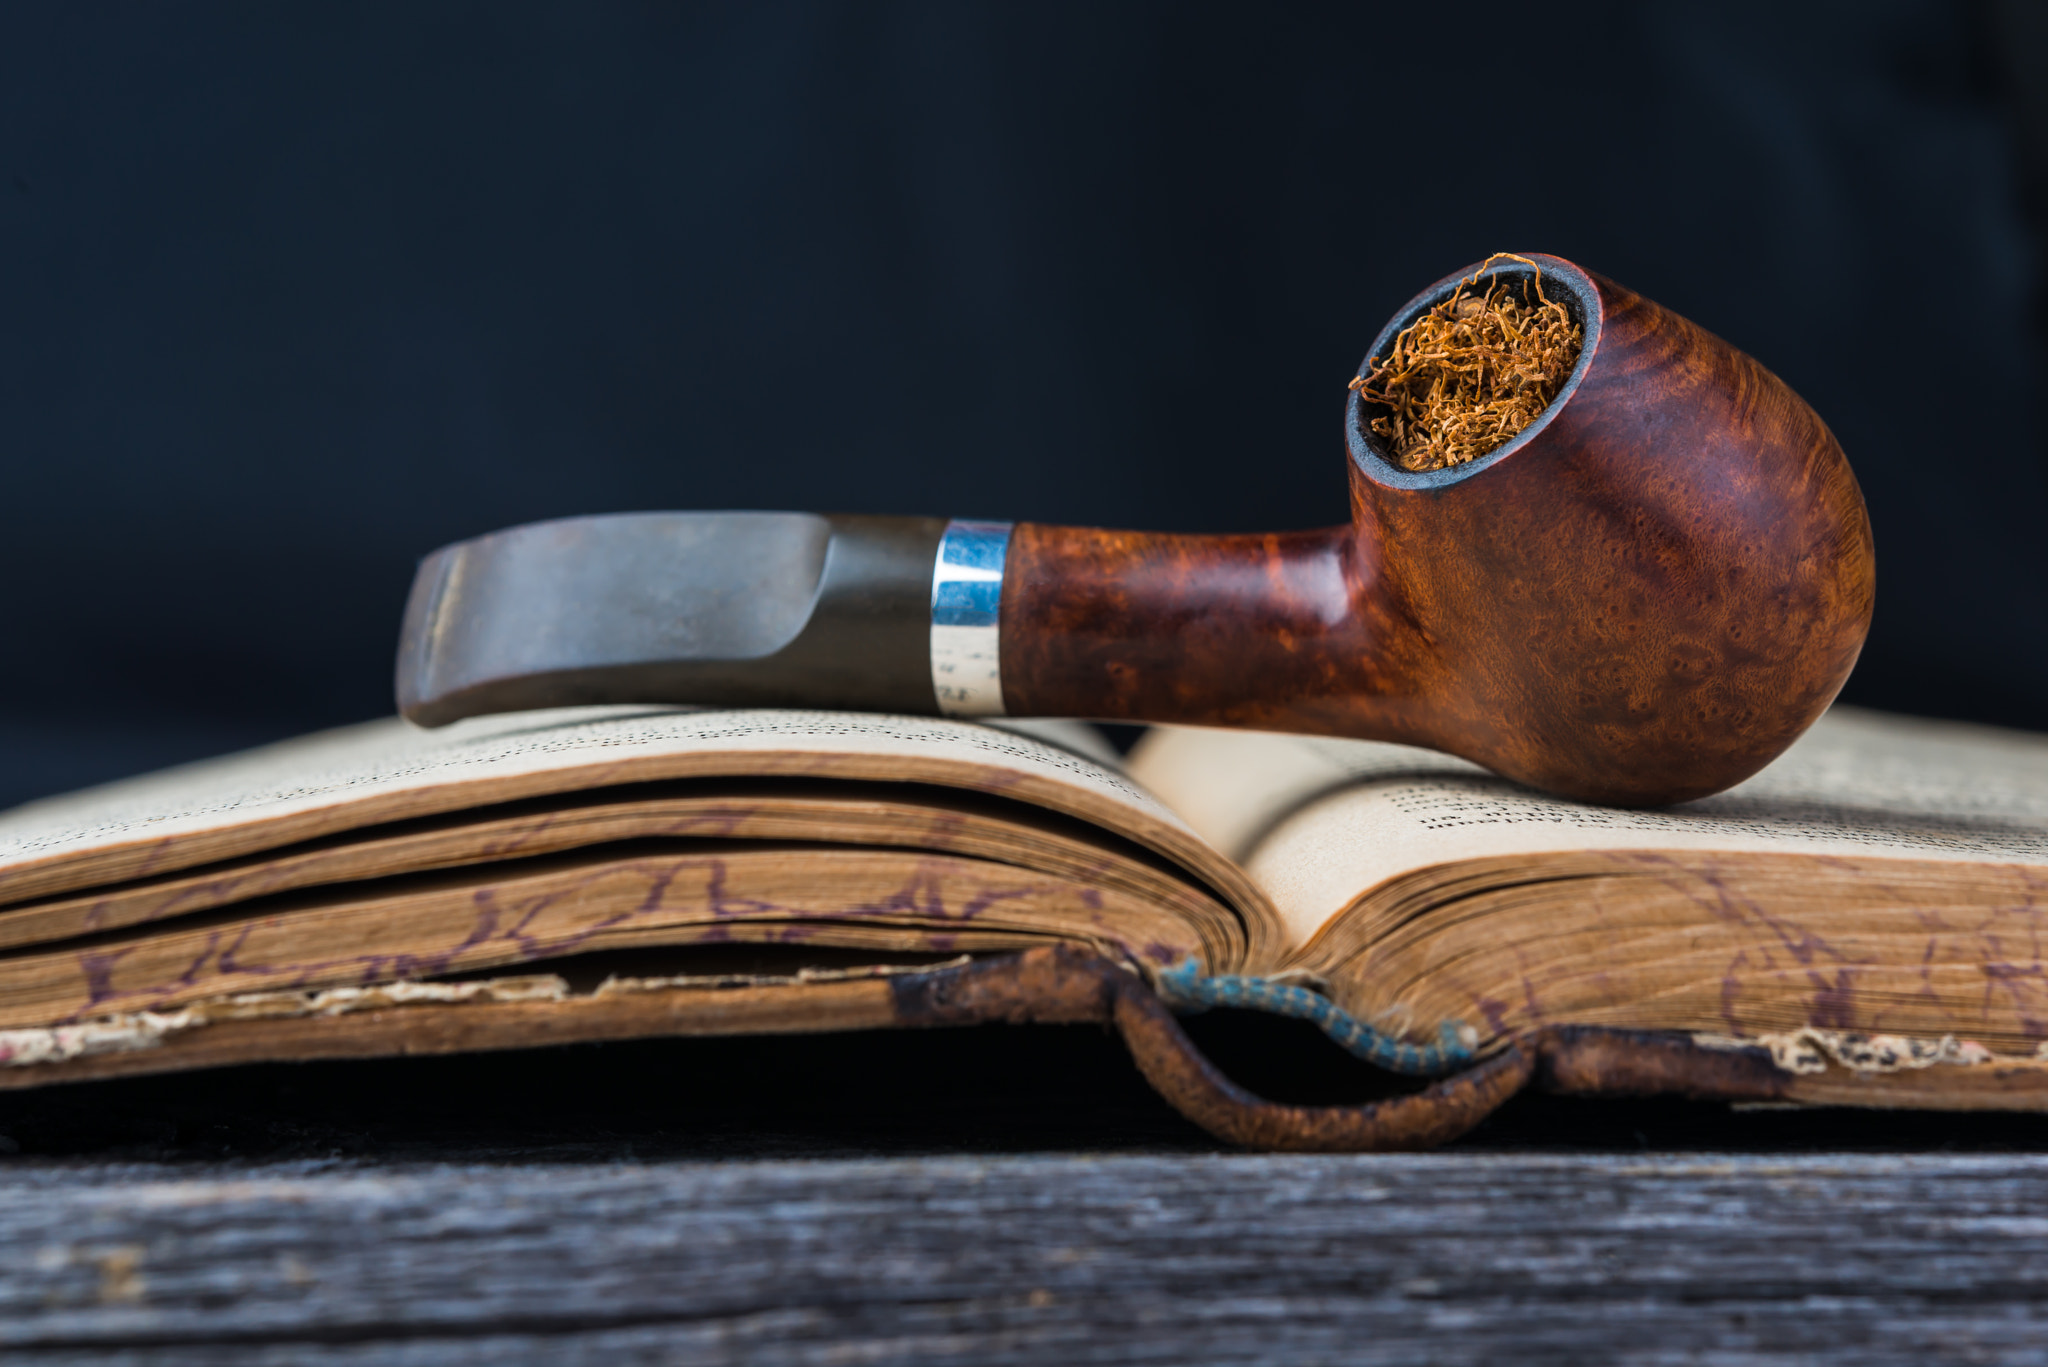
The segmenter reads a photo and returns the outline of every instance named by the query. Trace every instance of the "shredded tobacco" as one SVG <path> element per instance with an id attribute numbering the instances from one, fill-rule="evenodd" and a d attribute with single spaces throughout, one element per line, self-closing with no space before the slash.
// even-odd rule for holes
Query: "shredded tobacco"
<path id="1" fill-rule="evenodd" d="M 1577 361 L 1583 334 L 1563 306 L 1543 295 L 1540 267 L 1525 257 L 1498 252 L 1460 283 L 1454 294 L 1397 335 L 1391 350 L 1348 386 L 1384 410 L 1369 426 L 1390 445 L 1401 468 L 1413 472 L 1431 471 L 1475 460 L 1507 442 L 1536 420 L 1555 398 Z M 1487 267 L 1504 259 L 1532 266 L 1536 279 L 1511 282 L 1496 276 L 1483 294 L 1469 293 Z"/>

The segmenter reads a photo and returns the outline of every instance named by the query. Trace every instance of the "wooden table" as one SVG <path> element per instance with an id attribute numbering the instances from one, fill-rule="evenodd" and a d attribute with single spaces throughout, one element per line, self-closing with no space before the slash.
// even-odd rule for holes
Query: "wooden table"
<path id="1" fill-rule="evenodd" d="M 259 1070 L 19 1094 L 0 1113 L 13 1152 L 0 1166 L 0 1353 L 32 1363 L 473 1363 L 1706 1362 L 2048 1361 L 2048 1124 L 2031 1118 L 1747 1113 L 1673 1103 L 1521 1102 L 1463 1145 L 1434 1155 L 1274 1156 L 1225 1152 L 1152 1100 L 1110 1039 L 1089 1030 L 991 1030 L 913 1036 L 642 1044 L 451 1060 Z M 1329 1088 L 1329 1078 L 1273 1076 L 1268 1090 Z"/>

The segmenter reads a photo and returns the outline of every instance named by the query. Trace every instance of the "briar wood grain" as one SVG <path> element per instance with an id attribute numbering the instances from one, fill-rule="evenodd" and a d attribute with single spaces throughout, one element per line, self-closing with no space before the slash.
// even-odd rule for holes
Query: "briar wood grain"
<path id="1" fill-rule="evenodd" d="M 1869 627 L 1875 586 L 1872 536 L 1860 493 L 1840 446 L 1816 413 L 1763 365 L 1673 312 L 1555 257 L 1537 257 L 1547 290 L 1568 298 L 1586 333 L 1574 378 L 1541 419 L 1488 458 L 1428 476 L 1406 475 L 1384 457 L 1355 393 L 1347 416 L 1353 519 L 1349 526 L 1274 535 L 1190 536 L 1020 524 L 1013 535 L 1003 588 L 1001 638 L 1004 698 L 1011 713 L 1238 726 L 1409 742 L 1466 756 L 1509 777 L 1569 796 L 1627 805 L 1666 804 L 1721 790 L 1759 770 L 1817 718 L 1845 682 Z M 1373 353 L 1456 283 L 1456 275 L 1422 293 L 1390 324 Z"/>

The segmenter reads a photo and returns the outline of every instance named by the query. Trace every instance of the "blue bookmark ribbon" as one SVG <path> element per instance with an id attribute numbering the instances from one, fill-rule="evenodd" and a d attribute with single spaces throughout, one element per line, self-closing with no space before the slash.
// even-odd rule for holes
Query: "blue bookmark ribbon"
<path id="1" fill-rule="evenodd" d="M 1156 975 L 1159 993 L 1169 1006 L 1184 1008 L 1224 1007 L 1257 1010 L 1310 1021 L 1351 1054 L 1385 1069 L 1409 1075 L 1432 1076 L 1453 1072 L 1475 1057 L 1470 1028 L 1461 1020 L 1441 1023 L 1436 1043 L 1417 1045 L 1377 1031 L 1320 994 L 1300 987 L 1250 976 L 1201 976 L 1192 958 Z"/>

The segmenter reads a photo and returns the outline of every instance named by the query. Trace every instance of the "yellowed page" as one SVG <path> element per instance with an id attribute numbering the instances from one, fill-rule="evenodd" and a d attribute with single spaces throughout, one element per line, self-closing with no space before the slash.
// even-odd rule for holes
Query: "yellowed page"
<path id="1" fill-rule="evenodd" d="M 333 731 L 21 807 L 0 816 L 0 904 L 155 874 L 374 824 L 521 798 L 658 779 L 769 775 L 922 782 L 970 789 L 1063 811 L 1125 835 L 1194 873 L 1245 913 L 1254 948 L 1272 941 L 1272 919 L 1240 870 L 1210 849 L 1183 820 L 1122 774 L 1082 754 L 1089 742 L 1048 743 L 1045 725 L 1005 729 L 945 719 L 816 711 L 579 708 L 479 718 L 428 731 L 391 719 Z"/>
<path id="2" fill-rule="evenodd" d="M 1172 963 L 1184 956 L 1211 957 L 1201 928 L 1158 902 L 1094 882 L 1041 874 L 1009 864 L 898 849 L 820 848 L 794 850 L 763 841 L 731 845 L 673 844 L 653 849 L 611 848 L 407 879 L 342 885 L 267 905 L 260 916 L 168 922 L 134 934 L 0 956 L 0 1029 L 43 1026 L 137 1010 L 159 1010 L 248 991 L 352 986 L 539 962 L 593 952 L 707 944 L 764 943 L 794 948 L 851 948 L 883 953 L 1013 951 L 1066 940 L 1128 962 Z"/>
<path id="3" fill-rule="evenodd" d="M 1410 746 L 1289 734 L 1162 725 L 1147 732 L 1126 760 L 1125 771 L 1184 818 L 1208 843 L 1233 860 L 1244 861 L 1280 821 L 1319 796 L 1389 778 L 1487 775 L 1481 766 L 1437 752 Z"/>
<path id="4" fill-rule="evenodd" d="M 1219 956 L 1234 961 L 1242 957 L 1242 918 L 1196 880 L 1095 827 L 1019 804 L 921 785 L 820 783 L 782 779 L 760 785 L 717 779 L 689 783 L 602 789 L 376 827 L 158 875 L 0 907 L 0 952 L 118 931 L 314 889 L 469 868 L 480 891 L 503 873 L 492 866 L 647 840 L 729 845 L 737 841 L 917 851 L 967 857 L 1043 873 L 1146 900 L 1237 950 Z"/>
<path id="5" fill-rule="evenodd" d="M 1555 852 L 1657 849 L 1771 852 L 2048 865 L 2048 736 L 1836 708 L 1766 771 L 1724 795 L 1653 812 L 1605 808 L 1547 798 L 1459 761 L 1404 747 L 1300 737 L 1267 737 L 1188 729 L 1157 732 L 1133 756 L 1130 772 L 1178 810 L 1212 843 L 1240 858 L 1281 914 L 1290 942 L 1300 946 L 1369 890 L 1401 874 L 1462 859 Z"/>

